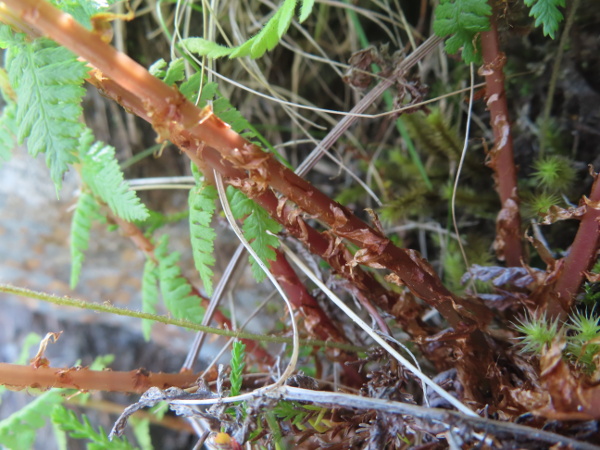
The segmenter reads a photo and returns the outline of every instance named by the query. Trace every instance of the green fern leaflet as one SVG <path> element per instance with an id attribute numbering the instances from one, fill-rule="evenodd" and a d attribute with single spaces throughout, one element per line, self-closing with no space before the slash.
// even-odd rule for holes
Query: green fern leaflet
<path id="1" fill-rule="evenodd" d="M 543 25 L 543 34 L 554 39 L 560 23 L 563 19 L 563 16 L 558 7 L 565 7 L 565 0 L 523 0 L 527 7 L 531 7 L 530 16 L 535 17 L 535 27 Z"/>
<path id="2" fill-rule="evenodd" d="M 90 193 L 84 192 L 79 197 L 72 221 L 71 230 L 71 240 L 70 244 L 71 252 L 71 267 L 70 286 L 72 290 L 77 286 L 84 258 L 84 253 L 88 248 L 90 236 L 90 231 L 93 219 L 102 219 L 98 203 Z"/>
<path id="3" fill-rule="evenodd" d="M 82 421 L 81 423 L 74 412 L 62 406 L 56 406 L 52 412 L 52 421 L 62 430 L 67 432 L 71 438 L 78 439 L 86 439 L 92 441 L 87 445 L 87 449 L 92 450 L 110 449 L 111 450 L 131 450 L 136 449 L 126 439 L 116 437 L 111 440 L 102 428 L 96 431 L 86 416 L 82 414 Z"/>
<path id="4" fill-rule="evenodd" d="M 451 36 L 445 43 L 446 51 L 450 54 L 455 54 L 462 46 L 462 58 L 467 64 L 480 62 L 481 56 L 474 44 L 475 36 L 480 32 L 490 30 L 489 17 L 492 13 L 492 9 L 486 0 L 441 0 L 435 11 L 435 19 L 433 24 L 433 28 L 436 35 L 442 37 Z"/>
<path id="5" fill-rule="evenodd" d="M 252 58 L 258 58 L 268 51 L 273 49 L 291 25 L 298 0 L 285 0 L 280 7 L 257 34 L 239 46 L 230 48 L 202 38 L 190 38 L 182 40 L 182 45 L 190 51 L 200 55 L 212 58 L 218 58 L 226 56 L 233 58 L 248 56 Z M 314 0 L 303 0 L 299 16 L 299 21 L 303 22 L 310 14 L 314 5 Z"/>
<path id="6" fill-rule="evenodd" d="M 215 203 L 218 196 L 216 189 L 212 186 L 206 185 L 204 186 L 200 185 L 190 190 L 188 201 L 190 214 L 189 218 L 191 241 L 195 266 L 198 271 L 203 283 L 206 292 L 208 296 L 212 296 L 213 286 L 213 272 L 211 268 L 215 262 L 213 254 L 214 249 L 213 244 L 217 234 L 211 226 L 212 218 L 216 208 Z"/>
<path id="7" fill-rule="evenodd" d="M 110 207 L 114 214 L 127 221 L 143 220 L 147 218 L 149 214 L 147 209 L 140 201 L 135 192 L 130 190 L 117 161 L 114 148 L 101 142 L 90 144 L 93 139 L 91 132 L 87 131 L 81 138 L 80 152 L 81 168 L 81 174 L 84 182 L 90 189 Z"/>
<path id="8" fill-rule="evenodd" d="M 156 306 L 158 302 L 158 265 L 151 259 L 147 259 L 144 268 L 142 279 L 142 311 L 146 313 L 156 314 Z M 142 321 L 142 329 L 145 341 L 150 341 L 151 330 L 154 321 L 144 319 Z"/>
<path id="9" fill-rule="evenodd" d="M 191 295 L 192 287 L 182 275 L 178 266 L 179 256 L 177 252 L 169 253 L 167 248 L 168 242 L 167 236 L 163 236 L 155 250 L 155 255 L 159 264 L 159 281 L 161 293 L 166 306 L 170 313 L 177 319 L 185 319 L 195 323 L 201 323 L 204 313 L 204 309 L 201 305 L 201 299 L 195 295 Z"/>
<path id="10" fill-rule="evenodd" d="M 241 192 L 230 186 L 227 189 L 227 195 L 233 214 L 236 219 L 243 219 L 243 224 L 242 228 L 245 237 L 259 257 L 267 266 L 276 258 L 275 248 L 279 246 L 279 239 L 273 235 L 280 232 L 282 228 L 280 224 L 270 217 L 267 212 L 252 200 L 248 198 Z M 257 282 L 263 281 L 266 275 L 262 270 L 252 256 L 250 259 L 253 275 Z"/>
<path id="11" fill-rule="evenodd" d="M 0 31 L 0 46 L 7 49 L 5 61 L 10 83 L 17 96 L 16 122 L 18 126 L 17 140 L 22 144 L 26 138 L 29 152 L 34 156 L 40 153 L 46 153 L 46 161 L 57 190 L 62 186 L 62 176 L 69 166 L 77 161 L 77 141 L 84 128 L 79 119 L 82 113 L 81 102 L 85 92 L 82 86 L 88 70 L 85 64 L 78 60 L 74 54 L 43 37 L 30 42 L 24 34 L 13 33 L 8 26 L 1 26 Z"/>

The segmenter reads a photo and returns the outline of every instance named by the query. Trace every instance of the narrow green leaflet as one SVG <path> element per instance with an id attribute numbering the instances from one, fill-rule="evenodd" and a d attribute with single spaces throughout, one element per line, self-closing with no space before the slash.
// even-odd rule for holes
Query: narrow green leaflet
<path id="1" fill-rule="evenodd" d="M 190 191 L 188 200 L 190 213 L 189 216 L 190 234 L 195 266 L 198 271 L 203 283 L 206 292 L 208 296 L 212 296 L 213 286 L 213 272 L 211 268 L 215 262 L 213 254 L 214 248 L 213 244 L 217 234 L 211 226 L 212 218 L 216 208 L 215 202 L 218 197 L 217 191 L 213 186 L 205 185 L 198 185 Z"/>
<path id="2" fill-rule="evenodd" d="M 270 262 L 276 258 L 275 248 L 279 246 L 279 239 L 273 235 L 280 232 L 282 228 L 280 224 L 270 217 L 267 212 L 252 200 L 248 198 L 241 192 L 230 186 L 227 189 L 227 195 L 233 214 L 236 219 L 243 219 L 243 224 L 242 228 L 245 237 L 259 257 L 269 268 Z M 263 281 L 266 275 L 252 257 L 250 257 L 251 266 L 254 278 L 259 282 Z"/>
<path id="3" fill-rule="evenodd" d="M 181 274 L 181 270 L 178 266 L 179 256 L 177 252 L 169 253 L 167 248 L 168 242 L 167 236 L 163 236 L 155 250 L 155 256 L 158 260 L 159 264 L 159 281 L 161 293 L 166 306 L 170 313 L 177 319 L 185 319 L 195 323 L 201 323 L 204 313 L 204 309 L 201 305 L 201 300 L 198 296 L 191 295 L 192 287 Z"/>
<path id="4" fill-rule="evenodd" d="M 543 34 L 554 39 L 560 23 L 563 19 L 563 15 L 559 9 L 559 7 L 565 7 L 565 0 L 524 0 L 526 6 L 531 7 L 530 16 L 535 17 L 535 26 L 543 25 Z"/>
<path id="5" fill-rule="evenodd" d="M 0 422 L 0 444 L 11 449 L 27 449 L 32 448 L 37 434 L 37 430 L 45 426 L 46 421 L 55 405 L 59 405 L 64 400 L 60 390 L 50 390 L 40 395 L 23 408 L 1 421 Z"/>
<path id="6" fill-rule="evenodd" d="M 151 259 L 147 259 L 144 268 L 142 280 L 142 311 L 146 313 L 155 314 L 157 313 L 156 308 L 159 293 L 158 288 L 158 265 Z M 151 330 L 154 321 L 144 319 L 142 321 L 142 329 L 145 341 L 150 341 Z"/>
<path id="7" fill-rule="evenodd" d="M 442 37 L 450 36 L 445 45 L 446 51 L 450 54 L 455 54 L 462 46 L 462 57 L 466 64 L 480 62 L 481 58 L 480 52 L 477 52 L 474 42 L 477 33 L 489 30 L 489 17 L 492 11 L 490 6 L 486 0 L 441 0 L 435 11 L 435 19 L 433 24 L 433 28 L 436 35 Z"/>
<path id="8" fill-rule="evenodd" d="M 127 221 L 143 220 L 147 218 L 149 214 L 147 208 L 140 201 L 135 192 L 131 191 L 128 184 L 125 180 L 115 155 L 115 148 L 101 142 L 89 143 L 93 138 L 90 132 L 85 132 L 81 139 L 80 151 L 81 173 L 83 180 L 93 193 L 102 199 L 116 215 Z"/>
<path id="9" fill-rule="evenodd" d="M 273 49 L 291 25 L 298 0 L 284 0 L 283 4 L 278 9 L 257 34 L 239 46 L 230 48 L 201 38 L 189 38 L 181 41 L 183 46 L 188 50 L 203 56 L 207 56 L 211 58 L 219 58 L 225 56 L 232 58 L 248 56 L 252 58 L 259 58 L 266 52 Z M 314 0 L 301 0 L 302 4 L 299 17 L 300 22 L 303 22 L 310 14 L 314 5 Z"/>
<path id="10" fill-rule="evenodd" d="M 72 290 L 77 286 L 84 258 L 84 253 L 88 248 L 90 236 L 90 231 L 93 220 L 102 218 L 98 204 L 90 193 L 86 192 L 82 192 L 78 200 L 75 211 L 72 218 L 70 246 L 71 254 L 71 267 L 70 286 Z"/>
<path id="11" fill-rule="evenodd" d="M 46 161 L 57 190 L 62 186 L 62 176 L 69 166 L 77 161 L 78 138 L 85 128 L 79 120 L 82 110 L 80 105 L 85 92 L 82 86 L 88 70 L 83 62 L 79 61 L 73 53 L 44 38 L 29 41 L 24 34 L 13 33 L 8 26 L 0 26 L 0 46 L 7 48 L 5 60 L 10 84 L 18 97 L 15 120 L 18 125 L 17 139 L 20 144 L 26 139 L 29 152 L 34 156 L 40 153 L 46 153 Z"/>
<path id="12" fill-rule="evenodd" d="M 4 161 L 10 160 L 11 156 L 11 150 L 15 147 L 16 143 L 15 136 L 16 136 L 17 126 L 15 119 L 16 108 L 16 104 L 10 102 L 4 109 L 0 118 L 0 164 Z"/>
<path id="13" fill-rule="evenodd" d="M 52 421 L 59 426 L 60 429 L 67 432 L 72 439 L 86 439 L 91 441 L 87 446 L 87 450 L 99 450 L 103 449 L 118 450 L 131 450 L 135 448 L 126 439 L 115 437 L 110 441 L 105 431 L 101 427 L 96 431 L 86 416 L 82 414 L 82 421 L 79 420 L 74 412 L 60 405 L 54 408 L 52 412 Z"/>
<path id="14" fill-rule="evenodd" d="M 244 361 L 245 353 L 245 343 L 235 340 L 232 345 L 231 369 L 230 380 L 231 389 L 230 396 L 237 396 L 241 391 L 243 379 L 243 370 L 245 365 Z"/>

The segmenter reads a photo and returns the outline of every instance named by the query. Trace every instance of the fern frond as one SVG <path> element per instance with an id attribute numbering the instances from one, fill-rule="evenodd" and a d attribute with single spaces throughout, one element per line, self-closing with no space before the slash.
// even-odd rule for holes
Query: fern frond
<path id="1" fill-rule="evenodd" d="M 16 104 L 10 102 L 4 109 L 0 118 L 0 164 L 4 161 L 9 161 L 12 155 L 11 150 L 16 146 L 16 139 L 15 139 L 17 128 L 15 113 L 16 113 Z"/>
<path id="2" fill-rule="evenodd" d="M 243 379 L 243 370 L 245 365 L 244 361 L 245 353 L 245 343 L 235 340 L 232 345 L 231 370 L 230 378 L 231 390 L 230 395 L 235 396 L 239 394 L 241 390 Z"/>
<path id="3" fill-rule="evenodd" d="M 158 302 L 158 265 L 152 260 L 147 258 L 144 268 L 142 280 L 142 311 L 146 313 L 156 314 L 156 306 Z M 142 328 L 145 341 L 150 341 L 151 330 L 154 321 L 144 319 L 142 321 Z"/>
<path id="4" fill-rule="evenodd" d="M 158 260 L 159 266 L 158 270 L 160 289 L 163 299 L 167 308 L 173 316 L 178 319 L 185 319 L 195 323 L 201 323 L 204 313 L 204 308 L 200 305 L 201 300 L 197 296 L 191 295 L 192 288 L 185 278 L 181 275 L 181 271 L 177 264 L 179 260 L 179 255 L 177 252 L 169 253 L 167 248 L 168 242 L 167 236 L 163 236 L 155 250 L 155 256 Z"/>
<path id="5" fill-rule="evenodd" d="M 212 284 L 213 272 L 211 268 L 215 262 L 213 254 L 214 248 L 213 244 L 217 234 L 211 226 L 212 218 L 216 208 L 215 202 L 218 196 L 216 189 L 212 186 L 208 185 L 200 185 L 190 190 L 188 202 L 189 206 L 189 220 L 191 241 L 195 266 L 198 271 L 203 283 L 206 292 L 208 296 L 212 295 L 213 288 Z"/>
<path id="6" fill-rule="evenodd" d="M 202 38 L 189 38 L 181 41 L 183 46 L 188 50 L 197 54 L 211 58 L 219 58 L 225 56 L 232 58 L 237 58 L 247 56 L 254 58 L 260 58 L 265 52 L 273 49 L 288 29 L 293 19 L 294 13 L 298 0 L 285 0 L 279 8 L 256 35 L 237 47 L 227 47 Z M 299 18 L 302 23 L 310 14 L 314 5 L 314 0 L 302 0 Z"/>
<path id="7" fill-rule="evenodd" d="M 78 120 L 82 113 L 81 103 L 85 90 L 82 85 L 88 71 L 85 64 L 77 59 L 73 53 L 44 38 L 28 41 L 24 34 L 13 33 L 7 25 L 0 28 L 0 46 L 7 48 L 6 65 L 10 83 L 18 98 L 16 114 L 16 122 L 18 126 L 17 140 L 22 144 L 26 138 L 29 152 L 34 156 L 40 153 L 46 153 L 46 161 L 57 190 L 61 187 L 63 174 L 69 166 L 77 161 L 77 146 L 78 138 L 83 131 L 83 124 Z"/>
<path id="8" fill-rule="evenodd" d="M 79 198 L 72 218 L 70 246 L 71 252 L 71 265 L 70 286 L 73 290 L 78 283 L 79 278 L 84 258 L 84 252 L 88 249 L 92 220 L 101 218 L 99 205 L 90 193 L 82 192 Z"/>
<path id="9" fill-rule="evenodd" d="M 149 67 L 149 71 L 152 75 L 160 79 L 170 86 L 182 81 L 185 77 L 185 62 L 182 58 L 178 58 L 172 61 L 167 65 L 166 61 L 161 58 Z M 165 66 L 168 69 L 164 70 Z"/>
<path id="10" fill-rule="evenodd" d="M 80 148 L 81 174 L 85 183 L 92 191 L 96 195 L 104 201 L 116 215 L 127 221 L 142 220 L 148 218 L 148 210 L 140 201 L 135 192 L 130 190 L 117 161 L 114 148 L 99 141 L 89 146 L 91 134 L 87 131 L 82 135 Z"/>
<path id="11" fill-rule="evenodd" d="M 266 211 L 252 200 L 247 197 L 241 192 L 230 186 L 227 189 L 227 195 L 233 214 L 236 219 L 244 219 L 242 229 L 246 238 L 261 260 L 269 267 L 271 261 L 275 259 L 276 255 L 274 249 L 279 246 L 279 239 L 273 235 L 280 232 L 282 228 L 280 224 L 270 217 Z M 250 257 L 253 276 L 257 282 L 263 281 L 266 276 L 254 258 Z"/>
<path id="12" fill-rule="evenodd" d="M 45 426 L 47 418 L 55 405 L 59 405 L 64 400 L 60 390 L 50 390 L 40 395 L 31 402 L 21 409 L 0 422 L 0 444 L 11 449 L 22 449 L 33 448 L 33 444 L 36 438 L 37 430 Z"/>
<path id="13" fill-rule="evenodd" d="M 79 420 L 74 412 L 62 406 L 56 406 L 52 412 L 52 419 L 53 423 L 57 424 L 61 430 L 68 432 L 69 436 L 74 439 L 87 439 L 93 441 L 86 446 L 90 450 L 110 449 L 113 450 L 131 450 L 135 448 L 124 438 L 114 437 L 111 441 L 104 430 L 100 427 L 98 431 L 95 430 L 86 415 L 82 415 L 82 421 Z"/>
<path id="14" fill-rule="evenodd" d="M 451 36 L 445 43 L 446 51 L 450 54 L 455 54 L 462 46 L 462 58 L 466 64 L 480 62 L 481 58 L 480 52 L 477 52 L 474 42 L 477 33 L 488 30 L 490 25 L 489 20 L 492 10 L 487 0 L 441 0 L 435 11 L 435 19 L 433 24 L 433 28 L 436 35 L 442 37 Z"/>
<path id="15" fill-rule="evenodd" d="M 563 16 L 558 7 L 565 7 L 565 0 L 524 0 L 525 5 L 531 8 L 530 12 L 530 16 L 535 18 L 535 25 L 537 28 L 541 24 L 543 27 L 543 32 L 544 36 L 549 36 L 554 39 L 560 23 L 563 19 Z"/>

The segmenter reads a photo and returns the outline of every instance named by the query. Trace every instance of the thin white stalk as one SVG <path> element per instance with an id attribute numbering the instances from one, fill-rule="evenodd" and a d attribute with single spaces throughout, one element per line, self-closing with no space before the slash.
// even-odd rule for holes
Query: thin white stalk
<path id="1" fill-rule="evenodd" d="M 279 400 L 311 402 L 322 405 L 333 405 L 338 407 L 362 410 L 374 410 L 379 411 L 383 414 L 399 414 L 412 416 L 446 426 L 448 430 L 455 429 L 471 429 L 485 432 L 482 439 L 487 435 L 515 437 L 549 443 L 553 445 L 559 443 L 564 446 L 580 450 L 600 450 L 598 446 L 570 438 L 554 433 L 514 423 L 495 420 L 478 416 L 471 411 L 467 414 L 439 408 L 429 408 L 412 404 L 345 393 L 320 391 L 299 388 L 285 385 L 277 387 L 271 385 L 235 397 L 194 400 L 170 400 L 169 404 L 192 405 L 205 405 L 233 403 L 263 398 L 267 398 Z"/>
<path id="2" fill-rule="evenodd" d="M 316 284 L 345 314 L 368 334 L 374 340 L 407 369 L 417 377 L 421 382 L 425 384 L 447 401 L 458 410 L 467 415 L 477 415 L 424 374 L 408 360 L 402 356 L 340 299 L 322 282 L 316 276 L 285 244 L 281 243 L 280 248 L 285 252 L 286 256 Z"/>
<path id="3" fill-rule="evenodd" d="M 474 95 L 474 64 L 470 63 L 470 88 L 469 101 L 464 143 L 459 163 L 456 174 L 452 193 L 451 206 L 452 219 L 454 230 L 457 236 L 461 236 L 460 235 L 457 223 L 455 206 L 456 200 L 456 194 L 460 177 L 467 151 L 471 120 Z M 461 239 L 457 240 L 466 269 L 469 270 L 469 263 Z M 475 288 L 475 283 L 471 283 L 474 290 Z"/>
<path id="4" fill-rule="evenodd" d="M 236 222 L 227 199 L 224 185 L 222 177 L 220 173 L 214 170 L 215 182 L 224 213 L 230 225 L 240 241 L 243 243 L 249 253 L 256 261 L 283 298 L 289 310 L 293 334 L 293 345 L 292 354 L 288 365 L 279 379 L 273 386 L 283 385 L 288 378 L 293 374 L 298 360 L 299 352 L 299 335 L 292 305 L 286 294 L 268 268 L 252 248 L 239 227 Z"/>

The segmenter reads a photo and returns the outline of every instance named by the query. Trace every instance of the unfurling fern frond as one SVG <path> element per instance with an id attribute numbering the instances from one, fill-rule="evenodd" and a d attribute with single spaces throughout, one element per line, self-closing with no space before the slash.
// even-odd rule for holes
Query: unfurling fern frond
<path id="1" fill-rule="evenodd" d="M 270 217 L 266 211 L 252 200 L 248 198 L 241 192 L 230 186 L 227 189 L 227 195 L 233 214 L 236 219 L 244 219 L 242 228 L 245 237 L 259 257 L 269 268 L 270 261 L 274 260 L 276 256 L 274 249 L 279 246 L 279 239 L 273 235 L 280 232 L 282 228 L 280 224 Z M 263 281 L 266 276 L 264 272 L 256 262 L 253 257 L 250 257 L 253 275 L 257 282 Z"/>
<path id="2" fill-rule="evenodd" d="M 148 210 L 140 201 L 135 192 L 131 191 L 128 184 L 125 180 L 115 155 L 115 149 L 101 142 L 96 142 L 90 145 L 92 138 L 91 133 L 86 130 L 81 139 L 80 150 L 81 174 L 85 183 L 92 191 L 96 195 L 104 201 L 116 215 L 127 221 L 142 220 L 148 218 Z"/>
<path id="3" fill-rule="evenodd" d="M 125 438 L 113 437 L 111 441 L 106 433 L 101 427 L 96 431 L 86 416 L 82 414 L 82 422 L 80 422 L 75 413 L 61 405 L 54 408 L 52 412 L 52 419 L 53 423 L 57 424 L 61 430 L 68 432 L 70 437 L 76 439 L 87 439 L 91 441 L 87 446 L 88 449 L 93 450 L 107 449 L 114 450 L 133 450 L 135 447 L 130 444 Z"/>
<path id="4" fill-rule="evenodd" d="M 79 119 L 82 113 L 81 103 L 85 90 L 82 85 L 89 69 L 73 53 L 49 40 L 42 38 L 31 41 L 23 34 L 14 32 L 7 26 L 0 27 L 0 47 L 7 48 L 6 57 L 6 67 L 11 85 L 17 96 L 16 122 L 18 126 L 17 140 L 22 144 L 26 138 L 29 152 L 34 156 L 40 153 L 46 153 L 46 161 L 57 190 L 60 189 L 63 173 L 67 170 L 69 165 L 77 161 L 77 154 L 78 139 L 84 128 Z"/>
<path id="5" fill-rule="evenodd" d="M 248 56 L 255 58 L 261 57 L 265 52 L 273 49 L 291 25 L 298 0 L 285 0 L 279 8 L 259 32 L 254 36 L 242 44 L 236 47 L 227 47 L 202 38 L 190 38 L 182 40 L 182 45 L 190 51 L 203 56 L 207 56 L 211 58 L 219 58 L 225 56 L 232 58 Z M 302 0 L 302 4 L 299 16 L 299 21 L 303 22 L 310 14 L 314 5 L 314 0 Z"/>
<path id="6" fill-rule="evenodd" d="M 75 288 L 78 282 L 84 258 L 84 253 L 88 248 L 91 227 L 93 219 L 101 219 L 98 203 L 90 193 L 84 192 L 79 197 L 73 217 L 71 227 L 71 238 L 70 242 L 71 254 L 71 270 L 70 283 L 71 289 Z"/>
<path id="7" fill-rule="evenodd" d="M 167 236 L 163 236 L 155 250 L 155 255 L 159 264 L 158 270 L 160 289 L 163 299 L 167 308 L 175 318 L 188 320 L 195 323 L 201 323 L 204 313 L 204 309 L 201 305 L 201 300 L 198 296 L 191 295 L 192 287 L 182 275 L 180 269 L 177 264 L 179 260 L 179 255 L 177 252 L 169 253 L 167 248 L 168 242 Z"/>
<path id="8" fill-rule="evenodd" d="M 530 16 L 535 17 L 535 26 L 537 27 L 541 24 L 543 27 L 543 33 L 545 36 L 549 36 L 553 39 L 561 21 L 563 20 L 563 16 L 558 7 L 565 7 L 565 0 L 523 0 L 527 7 L 531 7 Z"/>
<path id="9" fill-rule="evenodd" d="M 474 42 L 477 33 L 488 30 L 490 26 L 489 20 L 492 10 L 487 0 L 441 0 L 435 11 L 435 19 L 433 24 L 433 28 L 436 35 L 442 37 L 451 36 L 445 43 L 446 51 L 450 54 L 455 54 L 462 46 L 462 58 L 467 64 L 480 62 L 481 58 L 480 52 L 477 52 Z"/>
<path id="10" fill-rule="evenodd" d="M 4 419 L 0 423 L 0 444 L 6 448 L 15 449 L 28 449 L 33 447 L 38 430 L 46 425 L 46 420 L 55 405 L 59 405 L 64 400 L 60 390 L 51 390 L 40 395 L 23 408 Z"/>
<path id="11" fill-rule="evenodd" d="M 208 185 L 199 185 L 190 190 L 188 202 L 189 204 L 189 218 L 191 241 L 195 266 L 198 271 L 201 278 L 207 295 L 211 297 L 213 288 L 212 284 L 213 272 L 211 268 L 215 262 L 213 254 L 214 249 L 213 244 L 217 234 L 211 226 L 212 218 L 216 208 L 215 203 L 218 196 L 216 189 L 212 186 Z"/>
<path id="12" fill-rule="evenodd" d="M 147 259 L 144 268 L 142 280 L 142 311 L 145 313 L 156 314 L 156 306 L 158 302 L 158 265 L 151 259 Z M 144 319 L 142 321 L 142 329 L 145 341 L 150 341 L 151 329 L 154 322 L 150 320 Z"/>

